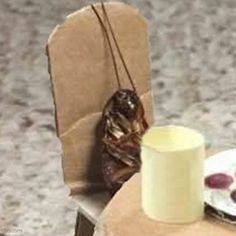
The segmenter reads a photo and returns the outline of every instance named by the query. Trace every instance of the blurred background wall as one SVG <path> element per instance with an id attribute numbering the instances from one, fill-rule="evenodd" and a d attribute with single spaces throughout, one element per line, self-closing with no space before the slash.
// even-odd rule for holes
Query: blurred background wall
<path id="1" fill-rule="evenodd" d="M 60 159 L 61 149 L 59 142 L 56 137 L 53 113 L 54 111 L 49 78 L 47 71 L 47 59 L 45 55 L 45 47 L 49 33 L 57 24 L 62 22 L 66 15 L 93 1 L 67 0 L 0 0 L 0 159 L 0 234 L 19 235 L 67 236 L 72 235 L 75 222 L 76 206 L 67 196 L 69 191 L 63 184 Z M 198 129 L 205 133 L 212 144 L 230 147 L 236 144 L 236 0 L 198 0 L 194 1 L 182 0 L 127 0 L 126 2 L 138 7 L 143 14 L 148 18 L 150 25 L 151 57 L 152 61 L 153 87 L 155 98 L 156 124 L 172 123 L 185 124 Z"/>

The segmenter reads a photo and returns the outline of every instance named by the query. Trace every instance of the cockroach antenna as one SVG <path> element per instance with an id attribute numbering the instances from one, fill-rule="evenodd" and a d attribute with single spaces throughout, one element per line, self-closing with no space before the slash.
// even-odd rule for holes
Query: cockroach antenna
<path id="1" fill-rule="evenodd" d="M 114 67 L 116 71 L 119 86 L 123 80 L 119 80 L 119 75 L 121 71 L 118 71 L 117 65 L 120 65 L 124 71 L 125 77 L 129 85 L 130 89 L 120 89 L 111 96 L 102 110 L 101 125 L 102 134 L 100 139 L 101 143 L 101 168 L 104 181 L 107 188 L 112 195 L 135 173 L 139 171 L 141 165 L 140 154 L 141 137 L 144 134 L 148 127 L 147 120 L 146 122 L 144 107 L 135 87 L 134 81 L 132 79 L 122 54 L 115 34 L 111 22 L 113 23 L 109 17 L 105 7 L 106 5 L 101 2 L 99 6 L 91 5 L 92 9 L 97 17 L 104 36 L 105 41 L 108 41 L 112 56 Z"/>
<path id="2" fill-rule="evenodd" d="M 116 39 L 116 38 L 113 28 L 109 19 L 108 14 L 106 10 L 105 6 L 103 2 L 101 2 L 102 9 L 105 16 L 113 39 L 117 50 L 121 60 L 126 72 L 132 87 L 135 92 L 136 90 L 136 88 L 134 83 L 127 66 L 125 62 L 124 58 L 121 52 L 120 48 Z"/>
<path id="3" fill-rule="evenodd" d="M 100 24 L 104 31 L 109 47 L 113 63 L 114 68 L 117 81 L 118 85 L 118 88 L 121 89 L 121 84 L 118 71 L 117 64 L 114 53 L 112 47 L 110 38 L 107 30 L 99 14 L 94 5 L 91 5 L 91 7 L 97 17 Z"/>

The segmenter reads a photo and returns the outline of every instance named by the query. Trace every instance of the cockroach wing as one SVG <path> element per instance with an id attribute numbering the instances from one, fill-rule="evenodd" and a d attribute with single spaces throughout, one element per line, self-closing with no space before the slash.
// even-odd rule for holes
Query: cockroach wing
<path id="1" fill-rule="evenodd" d="M 101 159 L 99 135 L 99 124 L 101 117 L 101 113 L 107 101 L 117 89 L 117 85 L 111 57 L 104 34 L 100 25 L 90 6 L 88 6 L 68 16 L 64 23 L 56 27 L 48 40 L 47 51 L 49 59 L 49 72 L 51 76 L 56 112 L 55 112 L 58 136 L 61 140 L 64 154 L 62 163 L 65 183 L 70 187 L 72 194 L 99 189 L 103 187 L 103 184 L 100 163 Z M 144 104 L 147 119 L 150 124 L 153 118 L 150 82 L 149 44 L 148 39 L 147 25 L 146 21 L 140 13 L 134 8 L 123 3 L 115 2 L 110 2 L 105 4 L 118 41 L 130 72 L 137 88 L 137 91 Z M 120 60 L 118 60 L 118 68 L 122 84 L 124 88 L 130 88 L 130 84 L 128 80 Z M 99 12 L 103 18 L 102 10 L 99 4 L 95 5 Z M 114 56 L 118 57 L 117 52 Z"/>

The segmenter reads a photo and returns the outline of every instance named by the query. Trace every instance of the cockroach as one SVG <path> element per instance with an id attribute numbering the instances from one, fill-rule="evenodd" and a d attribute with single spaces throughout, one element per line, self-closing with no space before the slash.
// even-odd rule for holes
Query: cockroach
<path id="1" fill-rule="evenodd" d="M 143 105 L 138 95 L 135 85 L 122 54 L 106 9 L 104 4 L 101 3 L 102 12 L 108 26 L 108 29 L 107 29 L 95 6 L 91 4 L 91 7 L 97 18 L 104 33 L 110 51 L 118 86 L 118 90 L 110 97 L 105 106 L 102 113 L 102 151 L 101 155 L 102 161 L 102 171 L 105 183 L 111 194 L 114 194 L 123 184 L 126 181 L 136 172 L 140 170 L 141 163 L 140 158 L 140 145 L 142 136 L 148 127 L 145 117 L 145 113 Z M 122 87 L 116 60 L 112 46 L 110 36 L 108 32 L 109 28 L 111 36 L 119 56 L 132 88 L 133 89 L 124 88 Z"/>

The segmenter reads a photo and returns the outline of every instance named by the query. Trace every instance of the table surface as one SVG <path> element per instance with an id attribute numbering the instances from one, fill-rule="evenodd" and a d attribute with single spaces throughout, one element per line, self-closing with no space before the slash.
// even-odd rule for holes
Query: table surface
<path id="1" fill-rule="evenodd" d="M 73 196 L 73 199 L 78 203 L 79 211 L 94 224 L 96 224 L 100 215 L 101 215 L 102 211 L 103 211 L 110 200 L 110 197 L 108 193 L 106 192 L 99 192 L 101 193 L 97 193 L 82 195 L 77 195 Z M 210 156 L 222 150 L 220 149 L 208 149 L 207 152 L 207 156 Z"/>
<path id="2" fill-rule="evenodd" d="M 95 236 L 107 236 L 111 235 L 116 236 L 123 236 L 121 235 L 130 236 L 148 236 L 152 235 L 163 236 L 236 236 L 236 226 L 219 221 L 212 217 L 206 215 L 203 220 L 190 224 L 168 224 L 156 221 L 151 219 L 145 215 L 141 207 L 141 177 L 139 173 L 131 178 L 112 199 L 109 204 L 102 213 L 96 226 Z"/>

